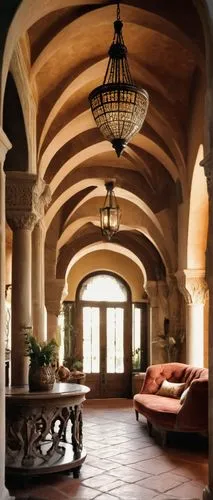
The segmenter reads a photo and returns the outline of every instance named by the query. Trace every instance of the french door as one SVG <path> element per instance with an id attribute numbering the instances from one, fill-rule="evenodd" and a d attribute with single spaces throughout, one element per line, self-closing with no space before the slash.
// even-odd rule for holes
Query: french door
<path id="1" fill-rule="evenodd" d="M 80 312 L 79 316 L 82 336 L 78 338 L 79 343 L 78 350 L 82 349 L 83 365 L 83 370 L 86 374 L 86 383 L 91 388 L 90 397 L 95 398 L 128 397 L 131 393 L 131 313 L 131 309 L 127 303 L 94 302 L 94 303 L 82 301 L 80 304 Z"/>

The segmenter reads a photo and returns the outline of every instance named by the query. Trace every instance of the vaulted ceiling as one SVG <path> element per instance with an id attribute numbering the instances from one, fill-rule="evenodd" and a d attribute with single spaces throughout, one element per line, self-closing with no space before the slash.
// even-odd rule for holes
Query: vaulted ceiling
<path id="1" fill-rule="evenodd" d="M 122 212 L 121 229 L 112 242 L 118 246 L 118 254 L 129 249 L 140 259 L 146 269 L 147 279 L 156 279 L 156 268 L 164 274 L 177 270 L 177 208 L 189 195 L 189 153 L 191 146 L 189 133 L 195 102 L 200 99 L 199 90 L 200 81 L 204 78 L 204 45 L 200 20 L 192 1 L 178 0 L 124 0 L 120 6 L 124 40 L 128 50 L 128 59 L 133 79 L 138 86 L 146 89 L 149 93 L 150 103 L 146 119 L 141 131 L 129 143 L 121 157 L 117 158 L 111 144 L 104 140 L 96 126 L 89 106 L 88 95 L 98 85 L 102 84 L 107 62 L 107 53 L 113 37 L 113 22 L 116 16 L 116 3 L 101 1 L 95 4 L 75 5 L 51 12 L 34 23 L 23 36 L 29 73 L 30 84 L 37 97 L 37 134 L 38 172 L 50 186 L 53 198 L 44 219 L 47 227 L 46 246 L 52 251 L 51 256 L 54 262 L 56 277 L 64 277 L 71 258 L 81 250 L 92 244 L 99 244 L 102 239 L 99 225 L 99 209 L 103 204 L 105 193 L 105 181 L 112 178 L 115 182 L 115 193 Z M 6 127 L 11 127 L 8 116 Z"/>

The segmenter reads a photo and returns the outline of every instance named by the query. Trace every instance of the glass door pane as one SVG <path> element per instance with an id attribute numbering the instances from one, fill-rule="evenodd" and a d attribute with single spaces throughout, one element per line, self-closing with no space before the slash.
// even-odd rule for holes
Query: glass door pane
<path id="1" fill-rule="evenodd" d="M 100 373 L 100 311 L 99 307 L 83 307 L 83 371 L 86 373 Z"/>
<path id="2" fill-rule="evenodd" d="M 141 366 L 141 331 L 142 315 L 142 311 L 141 307 L 133 306 L 133 332 L 132 353 L 132 364 L 133 370 L 140 370 Z"/>
<path id="3" fill-rule="evenodd" d="M 124 312 L 123 308 L 117 308 L 109 307 L 106 311 L 106 333 L 107 337 L 106 341 L 107 349 L 107 373 L 124 373 Z"/>

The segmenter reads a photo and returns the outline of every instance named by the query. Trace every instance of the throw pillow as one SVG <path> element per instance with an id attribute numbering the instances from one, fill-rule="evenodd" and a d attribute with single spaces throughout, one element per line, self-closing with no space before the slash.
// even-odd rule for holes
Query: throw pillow
<path id="1" fill-rule="evenodd" d="M 156 394 L 162 396 L 170 397 L 175 398 L 180 398 L 185 386 L 185 383 L 178 383 L 170 382 L 166 380 L 164 380 Z"/>
<path id="2" fill-rule="evenodd" d="M 186 388 L 181 395 L 180 400 L 180 404 L 183 404 L 185 402 L 187 395 L 189 391 L 190 386 L 189 388 L 188 386 L 187 390 Z"/>

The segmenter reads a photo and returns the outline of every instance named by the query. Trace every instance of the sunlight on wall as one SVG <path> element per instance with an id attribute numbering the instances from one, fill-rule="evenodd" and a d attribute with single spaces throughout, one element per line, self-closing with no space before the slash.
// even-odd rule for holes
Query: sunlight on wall
<path id="1" fill-rule="evenodd" d="M 192 269 L 205 269 L 205 254 L 207 238 L 208 220 L 208 202 L 207 185 L 203 167 L 200 166 L 200 162 L 203 158 L 203 147 L 201 144 L 198 151 L 193 174 L 191 189 L 190 206 L 189 213 L 188 234 L 187 257 L 187 268 Z"/>

